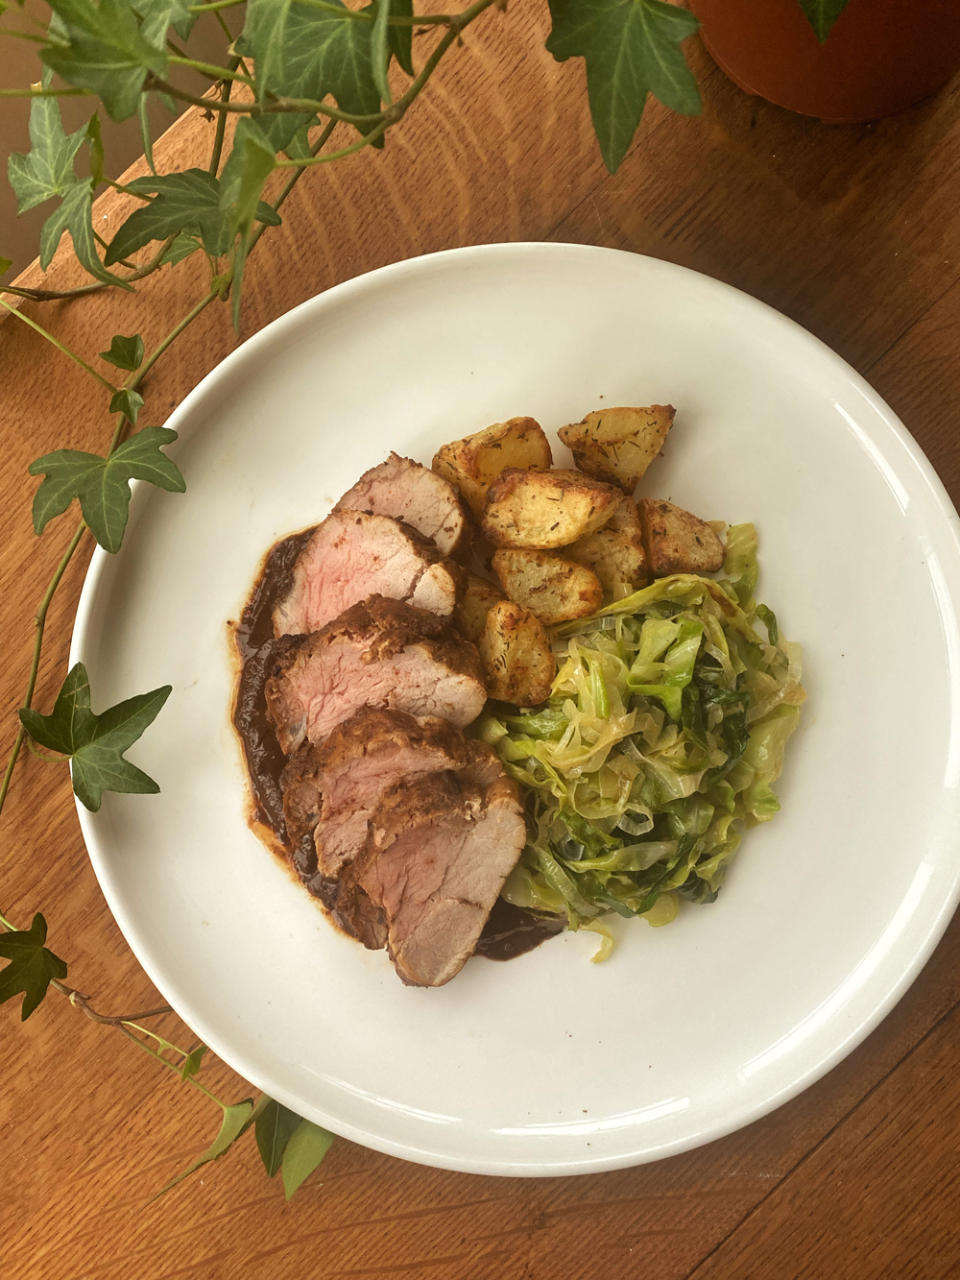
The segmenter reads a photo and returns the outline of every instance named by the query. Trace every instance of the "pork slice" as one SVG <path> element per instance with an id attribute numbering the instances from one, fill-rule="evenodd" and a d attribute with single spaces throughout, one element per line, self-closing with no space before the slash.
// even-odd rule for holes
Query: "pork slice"
<path id="1" fill-rule="evenodd" d="M 375 595 L 406 601 L 442 616 L 449 616 L 455 606 L 459 577 L 457 568 L 443 560 L 437 548 L 410 527 L 388 516 L 338 508 L 319 525 L 296 558 L 289 590 L 273 610 L 274 634 L 304 634 L 318 630 L 354 604 Z"/>
<path id="2" fill-rule="evenodd" d="M 488 916 L 524 846 L 526 829 L 517 789 L 502 772 L 486 787 L 469 781 L 469 769 L 456 774 L 451 772 L 425 775 L 391 789 L 383 797 L 372 820 L 366 849 L 350 866 L 340 884 L 366 914 L 364 925 L 372 937 L 382 936 L 398 974 L 409 985 L 440 986 L 455 976 L 475 949 Z"/>
<path id="3" fill-rule="evenodd" d="M 367 471 L 340 500 L 334 510 L 344 508 L 392 517 L 402 521 L 433 542 L 445 557 L 465 549 L 469 539 L 469 526 L 462 500 L 453 485 L 440 475 L 412 460 L 392 452 L 386 461 Z"/>
<path id="4" fill-rule="evenodd" d="M 268 715 L 284 753 L 289 756 L 305 739 L 318 743 L 335 727 L 363 706 L 383 707 L 415 715 L 439 717 L 461 728 L 478 717 L 486 697 L 477 650 L 430 612 L 394 600 L 376 597 L 353 606 L 314 634 L 294 637 L 272 666 L 264 687 Z"/>
<path id="5" fill-rule="evenodd" d="M 401 711 L 365 706 L 338 726 L 319 744 L 304 742 L 287 762 L 281 778 L 285 824 L 297 871 L 308 884 L 318 877 L 315 888 L 319 892 L 323 880 L 333 879 L 365 847 L 369 820 L 384 792 L 404 779 L 426 773 L 459 768 L 474 758 L 472 746 L 457 728 L 438 718 L 419 719 Z"/>

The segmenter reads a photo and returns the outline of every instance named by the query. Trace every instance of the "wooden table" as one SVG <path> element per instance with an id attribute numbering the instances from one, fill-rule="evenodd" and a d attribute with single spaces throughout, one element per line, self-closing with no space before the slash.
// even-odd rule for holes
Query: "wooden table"
<path id="1" fill-rule="evenodd" d="M 409 1165 L 339 1141 L 322 1168 L 289 1205 L 262 1173 L 252 1142 L 155 1203 L 152 1193 L 203 1148 L 216 1124 L 207 1105 L 110 1030 L 95 1026 L 54 995 L 22 1029 L 10 1005 L 0 1011 L 1 1251 L 10 1280 L 157 1280 L 285 1276 L 580 1280 L 629 1275 L 652 1280 L 805 1277 L 943 1277 L 960 1275 L 957 1154 L 960 1119 L 960 920 L 955 920 L 918 981 L 877 1031 L 824 1080 L 771 1116 L 702 1149 L 646 1167 L 573 1179 L 523 1180 L 461 1175 Z M 547 6 L 518 5 L 506 15 L 487 14 L 379 155 L 365 152 L 304 182 L 284 210 L 284 227 L 264 239 L 249 266 L 243 335 L 337 281 L 397 259 L 450 246 L 509 239 L 579 240 L 661 256 L 729 281 L 796 318 L 854 364 L 903 417 L 956 499 L 960 494 L 960 82 L 934 101 L 872 127 L 827 128 L 743 96 L 694 50 L 707 102 L 702 119 L 678 119 L 651 103 L 638 140 L 615 178 L 602 169 L 587 117 L 580 65 L 558 66 L 543 50 Z M 33 538 L 26 465 L 51 447 L 104 447 L 100 394 L 91 380 L 10 319 L 0 329 L 5 436 L 1 509 L 5 659 L 0 678 L 4 751 L 14 733 L 39 595 L 69 536 L 64 526 Z M 3 822 L 2 909 L 18 921 L 42 909 L 75 983 L 114 1011 L 150 1005 L 157 997 L 122 941 L 85 858 L 64 771 L 25 754 Z M 155 342 L 196 296 L 199 275 L 188 265 L 152 278 L 137 299 L 113 291 L 44 311 L 67 341 L 92 354 L 101 335 L 139 331 Z M 225 308 L 210 308 L 148 380 L 146 421 L 159 421 L 236 342 Z M 38 696 L 43 707 L 62 677 L 82 566 L 76 565 L 55 607 Z M 157 151 L 161 165 L 207 153 L 211 125 L 198 112 L 179 121 Z M 107 234 L 125 214 L 122 198 L 109 195 L 97 207 Z M 224 1068 L 213 1082 L 238 1099 L 245 1087 Z M 74 283 L 73 267 L 59 259 L 46 283 Z"/>

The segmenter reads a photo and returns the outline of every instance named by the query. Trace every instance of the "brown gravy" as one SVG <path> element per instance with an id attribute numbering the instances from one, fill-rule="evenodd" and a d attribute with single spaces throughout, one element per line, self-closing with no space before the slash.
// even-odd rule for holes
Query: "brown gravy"
<path id="1" fill-rule="evenodd" d="M 296 557 L 314 531 L 313 527 L 280 540 L 270 551 L 233 633 L 241 665 L 232 720 L 243 746 L 253 802 L 252 824 L 260 837 L 278 853 L 278 845 L 285 849 L 288 866 L 291 860 L 284 823 L 280 777 L 286 761 L 267 718 L 263 690 L 274 652 L 284 641 L 273 638 L 272 611 L 289 590 Z M 475 953 L 496 960 L 507 960 L 527 952 L 564 929 L 566 923 L 559 917 L 537 915 L 499 899 L 491 911 Z M 304 886 L 329 909 L 329 884 L 313 883 L 313 878 Z"/>

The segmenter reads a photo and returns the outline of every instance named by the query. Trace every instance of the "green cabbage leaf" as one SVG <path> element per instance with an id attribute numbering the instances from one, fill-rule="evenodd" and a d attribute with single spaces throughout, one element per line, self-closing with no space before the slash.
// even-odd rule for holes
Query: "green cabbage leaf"
<path id="1" fill-rule="evenodd" d="M 672 921 L 683 898 L 696 903 L 714 902 L 746 828 L 772 818 L 780 807 L 773 786 L 781 771 L 787 739 L 796 727 L 803 698 L 800 649 L 782 638 L 774 612 L 754 600 L 758 572 L 756 532 L 751 524 L 728 529 L 723 574 L 715 579 L 687 573 L 665 577 L 585 619 L 561 625 L 552 632 L 559 668 L 548 702 L 526 711 L 491 703 L 477 728 L 526 795 L 528 842 L 502 893 L 509 902 L 534 911 L 565 915 L 570 928 L 597 928 L 596 919 L 611 911 L 658 925 Z"/>

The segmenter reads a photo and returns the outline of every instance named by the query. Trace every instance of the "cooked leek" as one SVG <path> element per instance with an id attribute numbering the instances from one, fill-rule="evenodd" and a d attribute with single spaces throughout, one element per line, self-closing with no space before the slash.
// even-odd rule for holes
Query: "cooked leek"
<path id="1" fill-rule="evenodd" d="M 682 573 L 663 578 L 592 616 L 554 629 L 558 671 L 548 703 L 528 711 L 494 705 L 480 723 L 481 736 L 496 748 L 507 770 L 525 789 L 529 841 L 503 892 L 508 901 L 535 911 L 565 914 L 571 928 L 583 927 L 609 911 L 663 925 L 675 916 L 679 898 L 701 903 L 714 901 L 746 827 L 769 820 L 780 807 L 772 786 L 781 771 L 786 740 L 796 726 L 803 695 L 799 647 L 782 640 L 773 611 L 752 599 L 758 575 L 754 526 L 743 523 L 728 530 L 724 576 L 714 579 Z"/>

